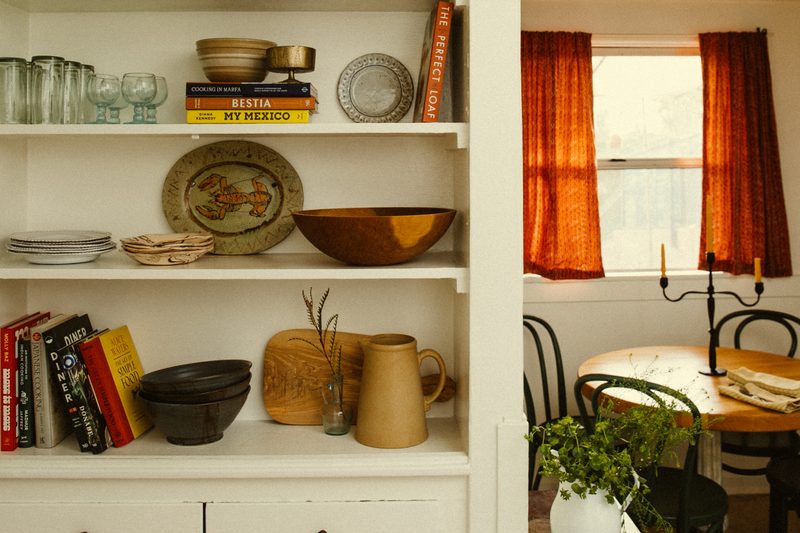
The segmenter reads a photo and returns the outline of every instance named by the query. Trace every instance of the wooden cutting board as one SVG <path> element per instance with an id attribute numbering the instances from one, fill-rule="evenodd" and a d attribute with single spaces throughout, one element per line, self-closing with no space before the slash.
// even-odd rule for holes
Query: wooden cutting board
<path id="1" fill-rule="evenodd" d="M 280 423 L 298 425 L 321 425 L 320 410 L 322 403 L 322 386 L 330 381 L 331 370 L 325 357 L 311 345 L 295 338 L 307 339 L 315 344 L 319 342 L 316 331 L 312 329 L 294 329 L 279 332 L 271 338 L 265 350 L 263 392 L 264 404 L 269 415 Z M 344 377 L 344 401 L 354 407 L 353 423 L 356 422 L 363 361 L 363 353 L 358 340 L 366 339 L 371 335 L 337 332 L 336 339 L 342 345 L 342 359 L 341 372 Z M 455 382 L 447 376 L 445 387 L 436 401 L 444 402 L 452 398 L 455 393 Z M 438 374 L 423 377 L 423 392 L 428 394 L 435 390 L 439 378 Z"/>

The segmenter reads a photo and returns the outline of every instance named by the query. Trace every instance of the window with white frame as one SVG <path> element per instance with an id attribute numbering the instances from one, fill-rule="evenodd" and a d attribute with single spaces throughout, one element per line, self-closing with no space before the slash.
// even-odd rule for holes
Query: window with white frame
<path id="1" fill-rule="evenodd" d="M 610 37 L 594 36 L 593 41 L 593 59 L 594 119 L 603 264 L 606 272 L 652 271 L 660 269 L 660 246 L 664 244 L 670 270 L 697 270 L 702 194 L 702 76 L 697 37 Z"/>

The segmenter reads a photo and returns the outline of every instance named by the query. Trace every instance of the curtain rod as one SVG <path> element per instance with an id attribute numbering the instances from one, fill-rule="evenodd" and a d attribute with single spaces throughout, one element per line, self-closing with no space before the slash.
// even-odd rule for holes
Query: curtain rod
<path id="1" fill-rule="evenodd" d="M 658 48 L 699 48 L 699 39 L 698 35 L 664 35 L 642 34 L 592 34 L 592 39 L 591 43 L 593 48 Z"/>
<path id="2" fill-rule="evenodd" d="M 699 38 L 697 34 L 693 35 L 669 35 L 647 34 L 592 34 L 592 47 L 599 48 L 699 48 Z M 763 33 L 767 34 L 767 29 L 758 27 L 755 32 Z"/>

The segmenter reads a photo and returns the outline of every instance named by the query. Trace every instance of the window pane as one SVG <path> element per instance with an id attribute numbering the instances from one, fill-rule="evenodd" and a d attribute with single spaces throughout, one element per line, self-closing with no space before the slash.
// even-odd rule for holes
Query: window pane
<path id="1" fill-rule="evenodd" d="M 605 271 L 646 270 L 660 270 L 660 244 L 665 245 L 668 270 L 696 270 L 699 252 L 702 186 L 702 170 L 697 168 L 684 169 L 648 169 L 604 170 L 598 171 L 598 185 L 603 263 Z"/>
<path id="2" fill-rule="evenodd" d="M 594 113 L 597 159 L 661 158 L 702 157 L 702 74 L 699 56 L 594 56 L 593 62 Z"/>

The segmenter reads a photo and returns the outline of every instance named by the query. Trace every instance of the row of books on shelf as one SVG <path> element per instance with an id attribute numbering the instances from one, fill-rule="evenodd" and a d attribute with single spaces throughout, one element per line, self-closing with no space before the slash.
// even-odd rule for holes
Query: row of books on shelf
<path id="1" fill-rule="evenodd" d="M 0 450 L 6 452 L 29 447 L 52 448 L 73 432 L 81 452 L 100 453 L 111 446 L 119 447 L 129 443 L 150 428 L 152 424 L 136 398 L 142 367 L 127 326 L 100 330 L 94 329 L 88 315 L 56 315 L 47 312 L 29 314 L 0 327 L 0 372 L 2 376 L 2 425 L 0 429 Z"/>
<path id="2" fill-rule="evenodd" d="M 308 123 L 312 114 L 318 113 L 316 88 L 311 83 L 259 83 L 237 82 L 188 82 L 186 86 L 186 103 L 187 123 L 240 123 L 244 124 L 269 123 Z"/>

